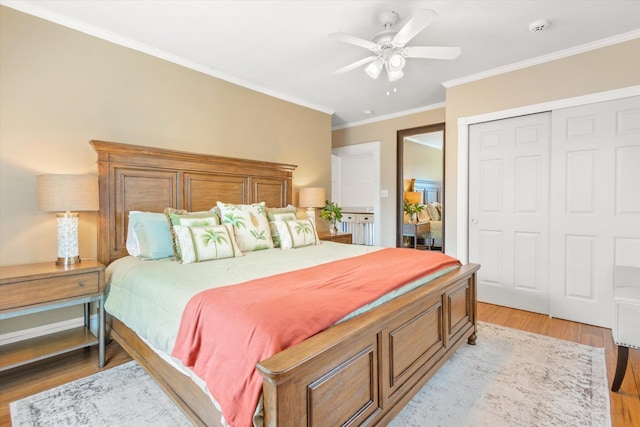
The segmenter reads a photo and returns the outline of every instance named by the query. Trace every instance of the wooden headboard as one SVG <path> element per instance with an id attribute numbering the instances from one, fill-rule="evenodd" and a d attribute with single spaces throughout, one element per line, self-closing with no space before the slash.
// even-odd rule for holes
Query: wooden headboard
<path id="1" fill-rule="evenodd" d="M 437 202 L 442 203 L 442 183 L 439 181 L 423 180 L 415 179 L 414 191 L 422 193 L 422 205 L 430 202 Z"/>
<path id="2" fill-rule="evenodd" d="M 292 203 L 292 182 L 295 165 L 259 161 L 192 153 L 133 145 L 93 140 L 90 142 L 98 156 L 99 195 L 100 205 L 97 259 L 106 265 L 126 255 L 126 236 L 129 211 L 163 212 L 167 207 L 192 211 L 208 210 L 215 206 L 217 201 L 240 204 L 264 201 L 269 207 L 281 207 Z"/>

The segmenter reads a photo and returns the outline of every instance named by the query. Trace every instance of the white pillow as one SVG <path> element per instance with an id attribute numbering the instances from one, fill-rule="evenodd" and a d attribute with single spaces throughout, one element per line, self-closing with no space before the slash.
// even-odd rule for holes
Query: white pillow
<path id="1" fill-rule="evenodd" d="M 285 220 L 296 219 L 297 209 L 294 205 L 289 205 L 285 207 L 277 208 L 267 207 L 266 210 L 267 220 L 268 218 L 272 238 L 275 249 L 280 247 L 280 241 L 278 233 L 274 221 L 278 220 L 282 221 Z"/>
<path id="2" fill-rule="evenodd" d="M 426 205 L 429 215 L 432 221 L 440 221 L 441 219 L 440 213 L 437 206 L 434 201 Z"/>
<path id="3" fill-rule="evenodd" d="M 275 219 L 273 221 L 269 221 L 269 225 L 275 249 L 281 247 L 280 237 L 275 223 L 277 221 L 296 220 L 296 213 L 278 213 L 270 215 Z"/>
<path id="4" fill-rule="evenodd" d="M 223 225 L 197 226 L 174 225 L 173 227 L 177 242 L 179 246 L 183 263 L 191 263 L 219 259 L 243 256 L 236 243 L 232 225 L 224 224 Z"/>
<path id="5" fill-rule="evenodd" d="M 311 221 L 307 219 L 295 219 L 297 220 L 278 221 L 274 221 L 276 227 L 279 235 L 282 249 L 298 248 L 301 247 L 321 244 L 315 227 Z"/>
<path id="6" fill-rule="evenodd" d="M 131 217 L 141 212 L 139 211 L 129 211 L 128 227 L 126 241 L 126 248 L 129 255 L 137 257 L 140 256 L 141 251 L 140 250 L 139 242 L 133 226 L 133 221 L 132 223 Z"/>
<path id="7" fill-rule="evenodd" d="M 238 246 L 242 252 L 247 252 L 265 249 L 269 249 L 274 247 L 268 220 L 265 211 L 265 203 L 262 202 L 249 205 L 243 204 L 226 204 L 218 201 L 217 206 L 220 210 L 220 217 L 222 224 L 232 224 Z"/>

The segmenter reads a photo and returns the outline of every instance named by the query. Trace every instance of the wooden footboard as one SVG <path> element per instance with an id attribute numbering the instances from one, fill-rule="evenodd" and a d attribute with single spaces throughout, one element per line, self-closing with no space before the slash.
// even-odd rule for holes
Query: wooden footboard
<path id="1" fill-rule="evenodd" d="M 466 339 L 474 345 L 476 337 L 476 288 L 475 273 L 480 266 L 466 265 L 428 285 L 396 299 L 376 309 L 327 330 L 258 364 L 258 369 L 264 379 L 265 426 L 327 426 L 350 425 L 386 425 Z"/>
<path id="2" fill-rule="evenodd" d="M 430 285 L 414 290 L 375 309 L 327 330 L 258 364 L 257 368 L 264 378 L 265 426 L 282 426 L 386 425 L 446 361 L 465 340 L 474 345 L 476 337 L 476 272 L 480 266 L 468 264 L 434 281 Z M 220 426 L 220 415 L 207 395 L 203 392 L 185 375 L 177 371 L 156 354 L 132 331 L 117 319 L 111 318 L 111 334 L 132 357 L 138 361 L 198 426 Z"/>

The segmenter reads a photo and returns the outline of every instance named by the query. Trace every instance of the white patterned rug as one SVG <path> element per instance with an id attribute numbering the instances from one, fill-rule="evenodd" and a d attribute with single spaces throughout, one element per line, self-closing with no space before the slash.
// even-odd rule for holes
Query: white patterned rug
<path id="1" fill-rule="evenodd" d="M 597 426 L 610 427 L 609 396 L 605 368 L 604 350 L 480 322 L 477 346 L 463 345 L 389 425 L 393 427 L 526 426 Z M 171 427 L 191 425 L 181 412 L 135 361 L 125 364 L 50 390 L 10 403 L 13 426 L 136 426 Z"/>

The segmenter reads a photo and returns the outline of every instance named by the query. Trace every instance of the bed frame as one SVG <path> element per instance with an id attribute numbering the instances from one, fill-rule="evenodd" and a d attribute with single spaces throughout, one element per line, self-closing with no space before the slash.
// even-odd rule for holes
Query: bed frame
<path id="1" fill-rule="evenodd" d="M 265 426 L 291 426 L 386 425 L 464 342 L 474 345 L 476 338 L 476 273 L 479 265 L 467 264 L 421 287 L 361 315 L 326 330 L 258 364 L 257 368 L 264 378 L 263 390 Z M 98 259 L 106 265 L 127 254 L 125 244 L 128 212 L 132 210 L 159 211 L 171 207 L 193 211 L 210 209 L 219 200 L 231 203 L 249 203 L 265 201 L 268 206 L 284 206 L 292 202 L 292 179 L 295 166 L 100 141 L 90 141 L 97 154 L 100 195 L 100 215 L 98 231 Z M 139 362 L 197 425 L 220 426 L 220 414 L 208 396 L 189 378 L 172 367 L 153 351 L 131 330 L 116 318 L 109 317 L 111 335 L 135 360 Z"/>

